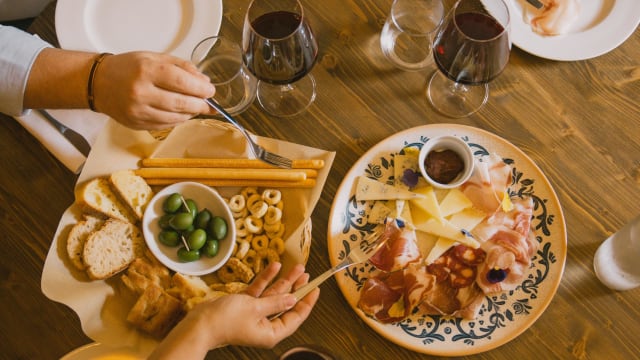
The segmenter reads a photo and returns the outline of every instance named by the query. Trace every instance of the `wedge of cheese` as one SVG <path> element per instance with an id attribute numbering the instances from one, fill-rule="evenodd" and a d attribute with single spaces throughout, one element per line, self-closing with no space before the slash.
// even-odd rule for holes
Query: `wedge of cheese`
<path id="1" fill-rule="evenodd" d="M 423 196 L 422 198 L 413 199 L 410 201 L 413 209 L 417 212 L 420 211 L 425 212 L 431 217 L 435 218 L 439 220 L 443 218 L 440 207 L 438 203 L 436 195 L 432 186 L 426 186 L 428 187 L 417 188 L 412 191 Z M 421 223 L 428 219 L 422 219 Z"/>
<path id="2" fill-rule="evenodd" d="M 473 248 L 477 248 L 481 245 L 472 237 L 468 231 L 454 225 L 450 222 L 446 220 L 439 221 L 434 218 L 432 218 L 422 223 L 413 222 L 416 230 L 425 232 L 463 244 Z"/>
<path id="3" fill-rule="evenodd" d="M 481 211 L 474 208 L 468 208 L 451 216 L 449 223 L 453 226 L 466 230 L 469 232 L 482 221 L 486 215 Z M 425 264 L 430 264 L 438 258 L 451 247 L 458 243 L 455 240 L 444 237 L 439 237 L 435 244 L 431 249 L 428 255 L 425 259 Z"/>
<path id="4" fill-rule="evenodd" d="M 418 158 L 417 154 L 396 154 L 394 157 L 394 182 L 395 186 L 408 190 L 410 187 L 402 181 L 406 170 L 409 170 L 414 172 L 419 173 Z"/>
<path id="5" fill-rule="evenodd" d="M 395 210 L 390 207 L 388 203 L 391 202 L 396 203 L 393 201 L 376 201 L 367 215 L 367 222 L 374 224 L 383 224 L 387 217 L 395 217 Z"/>
<path id="6" fill-rule="evenodd" d="M 449 190 L 439 205 L 440 206 L 441 216 L 446 217 L 455 214 L 465 209 L 469 208 L 473 205 L 471 201 L 463 192 L 456 188 Z"/>
<path id="7" fill-rule="evenodd" d="M 407 200 L 421 198 L 425 196 L 423 195 L 391 185 L 386 184 L 376 180 L 368 178 L 365 176 L 358 176 L 355 192 L 355 197 L 357 201 L 372 200 Z"/>

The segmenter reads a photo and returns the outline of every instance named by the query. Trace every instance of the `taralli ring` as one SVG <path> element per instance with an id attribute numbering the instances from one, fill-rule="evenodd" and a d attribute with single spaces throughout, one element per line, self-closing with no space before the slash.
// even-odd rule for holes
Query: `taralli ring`
<path id="1" fill-rule="evenodd" d="M 269 204 L 270 205 L 274 205 L 280 202 L 281 198 L 281 193 L 279 190 L 271 189 L 267 189 L 263 191 L 262 196 L 263 200 Z"/>
<path id="2" fill-rule="evenodd" d="M 241 261 L 250 268 L 254 269 L 254 266 L 258 258 L 257 253 L 255 250 L 249 250 L 245 257 Z"/>
<path id="3" fill-rule="evenodd" d="M 267 231 L 266 235 L 271 239 L 279 237 L 282 238 L 284 234 L 285 230 L 285 225 L 281 223 L 279 227 L 276 231 Z"/>
<path id="4" fill-rule="evenodd" d="M 246 187 L 242 189 L 240 193 L 241 195 L 248 199 L 251 196 L 255 194 L 259 194 L 257 187 Z"/>
<path id="5" fill-rule="evenodd" d="M 236 253 L 236 257 L 241 259 L 245 257 L 249 250 L 250 250 L 251 246 L 249 242 L 250 241 L 239 241 L 238 244 L 238 249 Z"/>
<path id="6" fill-rule="evenodd" d="M 253 278 L 255 274 L 252 269 L 245 264 L 238 258 L 230 258 L 222 267 L 217 273 L 221 281 L 225 283 L 229 283 L 237 281 L 241 281 L 245 283 L 249 283 Z"/>
<path id="7" fill-rule="evenodd" d="M 262 219 L 252 216 L 248 216 L 248 217 L 244 219 L 245 226 L 247 231 L 254 234 L 260 233 L 263 229 L 263 223 Z"/>
<path id="8" fill-rule="evenodd" d="M 265 224 L 276 224 L 280 222 L 281 222 L 282 216 L 282 210 L 274 206 L 269 206 L 264 216 L 264 220 Z"/>
<path id="9" fill-rule="evenodd" d="M 241 195 L 235 195 L 230 198 L 229 203 L 229 207 L 232 212 L 239 212 L 246 208 L 246 203 L 245 198 Z"/>
<path id="10" fill-rule="evenodd" d="M 279 237 L 277 237 L 271 239 L 268 247 L 275 250 L 279 255 L 284 253 L 285 249 L 285 245 L 283 239 Z"/>
<path id="11" fill-rule="evenodd" d="M 241 210 L 242 211 L 237 212 L 233 212 L 232 210 L 232 215 L 234 219 L 237 219 L 246 217 L 248 214 L 249 213 L 247 208 L 246 207 Z"/>
<path id="12" fill-rule="evenodd" d="M 262 197 L 258 194 L 252 194 L 246 201 L 246 207 L 251 210 L 255 205 L 261 202 L 263 202 Z"/>
<path id="13" fill-rule="evenodd" d="M 264 217 L 267 212 L 269 207 L 266 202 L 265 202 L 261 200 L 260 201 L 255 203 L 249 208 L 249 212 L 254 216 L 258 218 L 260 218 Z"/>
<path id="14" fill-rule="evenodd" d="M 239 218 L 235 220 L 236 234 L 237 237 L 243 237 L 247 235 L 248 233 L 244 218 Z"/>
<path id="15" fill-rule="evenodd" d="M 251 243 L 252 249 L 256 250 L 261 250 L 269 247 L 269 238 L 265 235 L 256 235 L 258 236 L 254 236 Z"/>

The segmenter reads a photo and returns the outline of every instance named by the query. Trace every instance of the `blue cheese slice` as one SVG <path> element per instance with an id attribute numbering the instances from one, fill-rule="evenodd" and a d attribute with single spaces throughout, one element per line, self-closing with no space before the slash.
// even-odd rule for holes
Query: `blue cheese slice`
<path id="1" fill-rule="evenodd" d="M 425 197 L 423 195 L 411 192 L 411 191 L 394 186 L 386 184 L 376 180 L 368 178 L 365 176 L 358 176 L 355 192 L 355 197 L 357 201 L 372 200 L 407 200 Z"/>
<path id="2" fill-rule="evenodd" d="M 394 157 L 394 185 L 397 187 L 408 190 L 410 187 L 402 181 L 406 170 L 410 170 L 414 172 L 419 173 L 418 156 L 413 154 L 396 154 Z"/>

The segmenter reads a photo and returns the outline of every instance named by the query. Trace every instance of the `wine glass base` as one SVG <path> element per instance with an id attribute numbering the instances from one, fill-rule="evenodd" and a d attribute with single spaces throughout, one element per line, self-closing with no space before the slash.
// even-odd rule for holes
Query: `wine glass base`
<path id="1" fill-rule="evenodd" d="M 260 81 L 258 82 L 257 99 L 264 110 L 271 115 L 279 117 L 287 117 L 299 114 L 306 110 L 315 99 L 316 95 L 316 83 L 314 78 L 310 73 L 308 75 L 293 83 L 284 85 L 275 85 Z"/>
<path id="2" fill-rule="evenodd" d="M 436 70 L 430 80 L 426 91 L 428 99 L 436 110 L 444 115 L 454 118 L 458 118 L 468 116 L 476 112 L 487 102 L 489 94 L 488 84 L 478 85 L 468 85 L 457 83 L 451 80 L 439 71 Z"/>

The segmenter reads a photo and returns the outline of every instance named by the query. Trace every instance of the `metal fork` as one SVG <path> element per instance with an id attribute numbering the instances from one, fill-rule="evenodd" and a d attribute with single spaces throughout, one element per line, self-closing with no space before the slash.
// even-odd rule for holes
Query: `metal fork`
<path id="1" fill-rule="evenodd" d="M 367 261 L 385 244 L 387 237 L 381 237 L 384 231 L 384 228 L 378 228 L 363 238 L 362 246 L 352 249 L 340 263 L 320 275 L 313 280 L 296 290 L 293 294 L 298 302 L 326 280 L 336 273 L 352 265 L 361 264 Z M 285 312 L 281 312 L 269 317 L 269 321 L 277 318 Z"/>
<path id="2" fill-rule="evenodd" d="M 289 169 L 292 167 L 292 160 L 268 151 L 258 144 L 254 142 L 248 132 L 221 106 L 212 98 L 208 98 L 204 101 L 210 106 L 216 110 L 228 121 L 238 129 L 239 129 L 246 139 L 255 157 L 265 162 L 278 167 Z"/>

